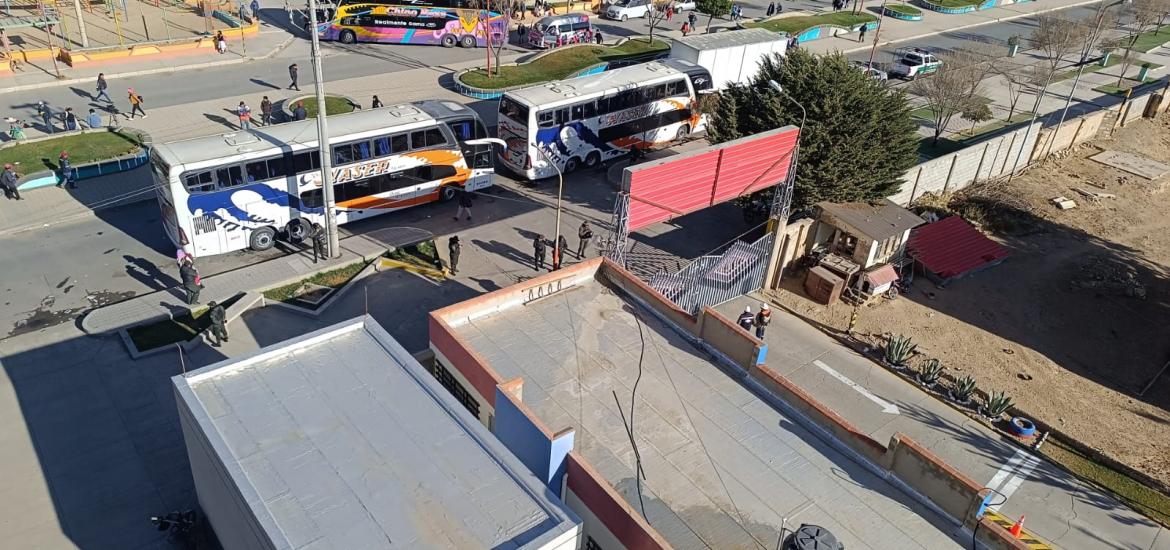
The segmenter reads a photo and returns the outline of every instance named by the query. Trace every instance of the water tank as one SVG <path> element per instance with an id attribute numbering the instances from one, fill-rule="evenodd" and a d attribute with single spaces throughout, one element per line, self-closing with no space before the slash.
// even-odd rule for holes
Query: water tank
<path id="1" fill-rule="evenodd" d="M 802 524 L 789 538 L 784 550 L 844 550 L 844 545 L 839 542 L 834 535 L 824 528 L 819 526 L 807 524 Z"/>

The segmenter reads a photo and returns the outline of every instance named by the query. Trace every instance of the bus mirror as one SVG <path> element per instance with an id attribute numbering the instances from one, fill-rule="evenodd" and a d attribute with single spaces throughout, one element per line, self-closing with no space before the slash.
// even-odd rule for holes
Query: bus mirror
<path id="1" fill-rule="evenodd" d="M 501 139 L 495 138 L 481 138 L 477 139 L 468 140 L 463 143 L 470 145 L 485 145 L 494 144 L 499 146 L 506 150 L 508 149 L 507 143 Z"/>

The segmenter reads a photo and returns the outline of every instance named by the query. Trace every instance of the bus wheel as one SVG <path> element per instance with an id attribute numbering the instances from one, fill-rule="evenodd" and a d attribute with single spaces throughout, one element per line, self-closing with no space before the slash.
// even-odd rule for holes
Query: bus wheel
<path id="1" fill-rule="evenodd" d="M 253 231 L 250 237 L 250 248 L 255 251 L 264 251 L 273 247 L 275 243 L 275 230 L 270 227 L 263 227 Z"/>
<path id="2" fill-rule="evenodd" d="M 449 35 L 444 35 L 441 39 L 441 45 L 447 48 L 451 48 L 457 45 L 458 41 L 454 35 L 447 34 Z"/>
<path id="3" fill-rule="evenodd" d="M 469 49 L 477 47 L 477 41 L 475 37 L 471 35 L 465 35 L 460 39 L 460 43 L 461 47 Z"/>
<path id="4" fill-rule="evenodd" d="M 340 42 L 344 44 L 354 44 L 357 40 L 356 35 L 353 31 L 345 30 L 340 33 L 339 38 Z"/>
<path id="5" fill-rule="evenodd" d="M 448 185 L 440 188 L 439 195 L 441 201 L 446 202 L 451 200 L 455 197 L 456 193 L 456 189 L 453 185 Z"/>
<path id="6" fill-rule="evenodd" d="M 591 168 L 597 165 L 601 161 L 600 155 L 597 151 L 593 151 L 587 155 L 584 162 L 585 166 Z"/>
<path id="7" fill-rule="evenodd" d="M 304 241 L 309 235 L 309 225 L 308 221 L 302 218 L 297 218 L 290 221 L 287 225 L 285 230 L 288 240 L 293 243 L 299 243 Z"/>
<path id="8" fill-rule="evenodd" d="M 684 139 L 689 135 L 690 131 L 689 125 L 683 124 L 678 129 L 676 133 L 675 140 L 680 141 Z"/>
<path id="9" fill-rule="evenodd" d="M 565 173 L 570 173 L 574 171 L 579 167 L 580 161 L 577 157 L 570 157 L 566 162 L 563 171 Z"/>

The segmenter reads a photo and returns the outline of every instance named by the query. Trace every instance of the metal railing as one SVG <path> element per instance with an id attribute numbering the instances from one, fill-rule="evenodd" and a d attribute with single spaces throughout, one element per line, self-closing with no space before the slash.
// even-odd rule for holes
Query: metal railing
<path id="1" fill-rule="evenodd" d="M 721 254 L 699 257 L 675 273 L 662 273 L 651 276 L 648 283 L 681 308 L 695 315 L 705 306 L 714 306 L 759 289 L 763 286 L 773 235 L 769 233 L 755 242 L 736 241 Z"/>

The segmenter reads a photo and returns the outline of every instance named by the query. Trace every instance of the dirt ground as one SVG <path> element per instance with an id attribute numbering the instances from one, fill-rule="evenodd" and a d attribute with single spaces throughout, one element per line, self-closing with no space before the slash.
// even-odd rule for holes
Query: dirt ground
<path id="1" fill-rule="evenodd" d="M 1136 395 L 1170 359 L 1170 195 L 1170 175 L 1153 182 L 1087 159 L 1103 149 L 1132 152 L 1170 165 L 1170 114 L 1155 121 L 1142 120 L 1059 158 L 1039 164 L 997 192 L 1017 208 L 997 208 L 998 217 L 985 219 L 991 236 L 1009 248 L 1011 255 L 1006 262 L 940 288 L 919 275 L 908 294 L 895 300 L 883 300 L 861 309 L 857 330 L 876 342 L 884 333 L 910 335 L 927 357 L 938 357 L 953 375 L 972 374 L 984 390 L 1005 390 L 1025 410 L 1087 444 L 1166 483 L 1170 483 L 1170 374 L 1166 373 L 1142 396 Z M 804 273 L 790 277 L 781 299 L 798 312 L 836 328 L 846 328 L 852 308 L 840 303 L 829 309 L 808 300 L 799 289 Z M 1093 203 L 1070 188 L 1082 182 L 1102 187 L 1118 196 Z M 1048 201 L 1059 194 L 1076 200 L 1077 208 L 1061 212 Z"/>

